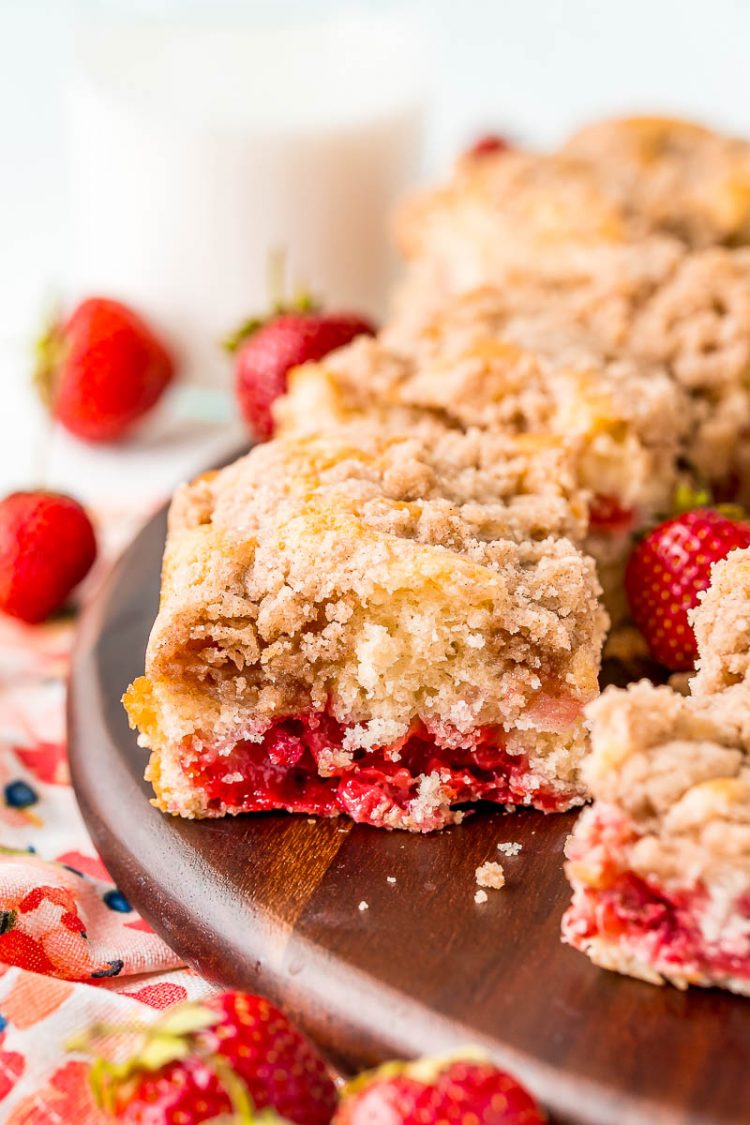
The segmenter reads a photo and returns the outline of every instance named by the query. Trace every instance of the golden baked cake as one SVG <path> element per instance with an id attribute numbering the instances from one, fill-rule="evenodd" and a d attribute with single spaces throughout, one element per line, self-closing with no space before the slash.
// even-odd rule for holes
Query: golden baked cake
<path id="1" fill-rule="evenodd" d="M 750 550 L 740 550 L 714 566 L 711 586 L 693 615 L 702 663 L 689 697 L 644 681 L 623 690 L 610 688 L 587 710 L 592 730 L 592 751 L 583 769 L 595 803 L 582 814 L 567 845 L 567 872 L 574 896 L 563 922 L 563 937 L 599 965 L 655 983 L 718 985 L 750 996 L 750 682 L 747 677 L 750 624 Z"/>
<path id="2" fill-rule="evenodd" d="M 684 121 L 655 117 L 637 117 L 599 122 L 578 132 L 556 153 L 539 153 L 517 150 L 463 155 L 447 183 L 408 199 L 396 217 L 396 237 L 403 255 L 412 264 L 399 304 L 427 307 L 452 295 L 487 284 L 503 285 L 528 276 L 564 281 L 584 280 L 610 270 L 653 269 L 685 249 L 718 245 L 739 246 L 750 243 L 750 143 Z"/>
<path id="3" fill-rule="evenodd" d="M 513 312 L 501 292 L 486 288 L 458 299 L 410 333 L 397 325 L 375 338 L 363 338 L 317 363 L 304 365 L 292 372 L 288 394 L 274 405 L 281 433 L 304 433 L 369 416 L 394 433 L 430 424 L 461 430 L 477 426 L 490 432 L 553 438 L 566 444 L 577 482 L 589 495 L 589 550 L 597 559 L 610 613 L 618 617 L 622 610 L 622 570 L 635 533 L 658 514 L 670 511 L 677 474 L 677 461 L 689 423 L 688 402 L 676 382 L 659 365 L 611 356 L 585 326 L 568 317 L 535 311 Z"/>
<path id="4" fill-rule="evenodd" d="M 544 307 L 585 327 L 605 352 L 665 369 L 680 390 L 689 412 L 680 453 L 681 461 L 712 486 L 720 499 L 750 499 L 750 248 L 732 250 L 720 246 L 683 254 L 658 275 L 606 272 L 584 285 L 552 288 L 539 283 L 513 286 L 512 291 L 503 291 L 501 299 L 516 309 Z"/>
<path id="5" fill-rule="evenodd" d="M 265 808 L 350 817 L 360 822 L 424 832 L 461 819 L 464 807 L 479 799 L 556 811 L 583 802 L 585 794 L 578 770 L 587 744 L 582 709 L 595 695 L 605 620 L 593 564 L 564 533 L 582 534 L 585 508 L 555 449 L 525 449 L 493 434 L 441 432 L 427 439 L 389 435 L 371 424 L 306 438 L 273 440 L 227 468 L 178 491 L 171 510 L 160 609 L 147 650 L 146 674 L 129 688 L 124 703 L 151 756 L 148 772 L 160 809 L 187 817 L 212 817 Z"/>
<path id="6" fill-rule="evenodd" d="M 648 229 L 671 232 L 694 247 L 718 244 L 738 245 L 750 242 L 750 145 L 747 141 L 723 135 L 690 121 L 654 116 L 642 116 L 602 121 L 588 126 L 574 134 L 563 147 L 562 153 L 585 161 L 592 167 L 608 192 L 628 210 L 645 220 Z"/>
<path id="7" fill-rule="evenodd" d="M 527 271 L 527 259 L 531 256 L 536 272 L 569 276 L 578 267 L 589 273 L 587 252 L 621 244 L 629 238 L 628 218 L 621 203 L 602 186 L 596 173 L 587 162 L 561 154 L 545 154 L 514 150 L 486 155 L 465 155 L 457 162 L 452 178 L 440 187 L 427 190 L 407 200 L 396 217 L 396 235 L 401 251 L 408 260 L 428 256 L 443 264 L 453 292 L 476 287 L 488 280 L 488 273 L 506 274 Z"/>
<path id="8" fill-rule="evenodd" d="M 614 337 L 612 347 L 621 342 L 623 353 L 666 367 L 689 400 L 690 420 L 682 453 L 683 460 L 713 485 L 718 497 L 750 502 L 750 269 L 750 248 L 732 251 L 719 247 L 686 255 L 672 275 L 646 299 L 633 305 L 627 331 Z"/>
<path id="9" fill-rule="evenodd" d="M 750 247 L 736 250 L 719 247 L 679 254 L 668 261 L 657 256 L 649 261 L 650 239 L 642 244 L 642 269 L 628 253 L 617 268 L 612 262 L 588 280 L 571 279 L 567 284 L 527 278 L 494 290 L 495 323 L 500 325 L 503 317 L 522 323 L 541 320 L 565 324 L 570 334 L 588 342 L 589 351 L 638 365 L 647 374 L 657 368 L 672 378 L 682 406 L 677 424 L 681 434 L 679 461 L 712 486 L 719 499 L 750 500 Z M 445 316 L 449 324 L 477 299 L 470 295 L 454 299 L 432 311 L 413 303 L 400 311 L 385 335 L 400 348 L 407 351 Z"/>
<path id="10" fill-rule="evenodd" d="M 680 241 L 669 235 L 651 233 L 642 217 L 633 214 L 610 190 L 591 163 L 563 153 L 545 154 L 516 150 L 487 155 L 465 155 L 457 163 L 450 179 L 439 187 L 426 190 L 406 201 L 396 215 L 396 241 L 409 266 L 393 300 L 398 319 L 419 320 L 454 296 L 487 285 L 508 287 L 532 278 L 556 285 L 582 284 L 602 275 L 660 277 L 684 251 Z"/>
<path id="11" fill-rule="evenodd" d="M 416 337 L 464 292 L 494 286 L 500 302 L 516 313 L 549 314 L 580 326 L 608 356 L 664 367 L 687 398 L 690 416 L 679 453 L 681 463 L 709 485 L 719 498 L 750 502 L 750 246 L 743 247 L 750 239 L 750 144 L 683 121 L 653 117 L 604 121 L 581 130 L 557 153 L 504 152 L 463 156 L 447 185 L 423 194 L 404 208 L 399 221 L 400 244 L 410 264 L 396 300 L 391 339 Z"/>

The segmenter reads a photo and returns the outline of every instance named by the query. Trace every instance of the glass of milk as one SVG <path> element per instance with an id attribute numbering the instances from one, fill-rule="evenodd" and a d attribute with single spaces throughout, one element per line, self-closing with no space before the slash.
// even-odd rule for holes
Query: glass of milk
<path id="1" fill-rule="evenodd" d="M 326 304 L 379 315 L 393 267 L 388 224 L 397 197 L 415 179 L 420 167 L 426 72 L 424 30 L 414 7 L 405 3 L 268 0 L 264 3 L 173 2 L 117 4 L 111 1 L 81 8 L 69 105 L 71 229 L 70 290 L 75 297 L 98 292 L 130 302 L 152 320 L 177 350 L 186 380 L 207 386 L 225 385 L 229 368 L 219 342 L 244 318 L 268 306 L 268 260 L 283 252 L 290 287 L 303 286 Z"/>

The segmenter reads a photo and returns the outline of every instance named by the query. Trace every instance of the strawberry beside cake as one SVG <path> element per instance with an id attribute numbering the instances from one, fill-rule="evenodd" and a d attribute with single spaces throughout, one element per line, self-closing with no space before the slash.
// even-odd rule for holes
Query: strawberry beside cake
<path id="1" fill-rule="evenodd" d="M 443 433 L 425 439 L 390 435 L 367 424 L 310 438 L 276 439 L 229 467 L 180 491 L 172 504 L 161 604 L 149 645 L 145 676 L 134 683 L 125 697 L 126 708 L 152 754 L 148 771 L 161 809 L 193 818 L 273 808 L 332 816 L 340 812 L 373 825 L 428 831 L 460 819 L 466 806 L 480 798 L 503 804 L 525 803 L 546 811 L 568 808 L 586 799 L 579 769 L 587 744 L 582 708 L 595 696 L 605 622 L 593 565 L 566 534 L 582 535 L 584 505 L 553 450 L 546 462 L 494 435 Z"/>

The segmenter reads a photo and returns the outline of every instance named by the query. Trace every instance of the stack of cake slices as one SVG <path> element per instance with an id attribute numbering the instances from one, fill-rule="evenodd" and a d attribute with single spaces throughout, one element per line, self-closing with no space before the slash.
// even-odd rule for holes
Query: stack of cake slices
<path id="1" fill-rule="evenodd" d="M 624 620 L 623 571 L 636 536 L 670 510 L 678 484 L 709 484 L 720 496 L 742 502 L 750 491 L 750 145 L 681 121 L 641 118 L 606 122 L 578 132 L 557 153 L 477 152 L 461 158 L 449 183 L 405 203 L 396 230 L 407 265 L 384 330 L 292 371 L 287 394 L 275 404 L 276 435 L 235 464 L 180 489 L 172 506 L 159 611 L 142 676 L 128 689 L 125 706 L 151 756 L 148 771 L 160 809 L 193 818 L 281 808 L 426 833 L 459 821 L 477 800 L 555 812 L 595 799 L 574 833 L 568 868 L 575 893 L 564 934 L 600 963 L 655 980 L 719 982 L 744 991 L 750 978 L 750 797 L 744 756 L 750 727 L 744 720 L 750 620 L 750 564 L 743 554 L 729 557 L 695 618 L 702 660 L 689 698 L 644 683 L 597 698 L 602 645 L 609 624 Z"/>

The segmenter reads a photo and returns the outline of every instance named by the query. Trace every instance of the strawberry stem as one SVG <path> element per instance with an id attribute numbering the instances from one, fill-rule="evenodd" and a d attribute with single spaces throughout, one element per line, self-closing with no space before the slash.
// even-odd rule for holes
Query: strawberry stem
<path id="1" fill-rule="evenodd" d="M 222 340 L 221 345 L 230 355 L 235 353 L 243 343 L 266 323 L 266 318 L 260 317 L 251 317 L 244 321 L 234 330 L 230 333 Z"/>
<path id="2" fill-rule="evenodd" d="M 48 480 L 53 437 L 56 429 L 55 409 L 60 368 L 65 358 L 66 346 L 59 306 L 54 304 L 42 319 L 43 329 L 34 344 L 34 364 L 32 372 L 32 385 L 39 399 L 45 408 L 43 423 L 36 429 L 33 454 L 33 475 L 39 488 L 45 488 Z"/>
<path id="3" fill-rule="evenodd" d="M 271 309 L 283 308 L 286 294 L 286 250 L 282 247 L 275 247 L 269 251 L 266 268 L 267 280 L 267 295 Z"/>
<path id="4" fill-rule="evenodd" d="M 242 322 L 238 328 L 228 334 L 222 341 L 222 347 L 230 354 L 234 354 L 247 339 L 278 316 L 293 313 L 304 315 L 319 311 L 321 306 L 304 287 L 299 287 L 290 299 L 286 296 L 286 251 L 279 246 L 269 252 L 267 264 L 267 289 L 270 312 L 264 316 L 253 316 Z"/>
<path id="5" fill-rule="evenodd" d="M 41 401 L 51 412 L 54 408 L 56 387 L 56 374 L 64 357 L 65 347 L 64 337 L 58 313 L 56 311 L 45 317 L 42 331 L 34 345 L 35 360 L 32 376 L 32 382 Z"/>
<path id="6" fill-rule="evenodd" d="M 243 1125 L 249 1125 L 256 1120 L 254 1104 L 244 1083 L 228 1064 L 225 1060 L 212 1054 L 207 1059 L 230 1099 L 235 1120 Z"/>
<path id="7" fill-rule="evenodd" d="M 189 1057 L 200 1057 L 211 1068 L 223 1087 L 231 1103 L 231 1115 L 226 1119 L 236 1125 L 285 1125 L 284 1119 L 269 1107 L 257 1113 L 246 1085 L 222 1056 L 208 1050 L 197 1034 L 217 1023 L 220 1015 L 205 1005 L 189 1001 L 170 1008 L 152 1023 L 122 1025 L 94 1024 L 89 1030 L 70 1039 L 66 1044 L 67 1050 L 97 1055 L 90 1065 L 89 1081 L 97 1105 L 106 1112 L 114 1113 L 119 1105 L 126 1104 L 141 1074 L 158 1072 L 165 1066 Z M 134 1054 L 118 1062 L 101 1054 L 106 1042 L 117 1036 L 134 1034 L 140 1035 L 140 1045 Z"/>
<path id="8" fill-rule="evenodd" d="M 457 1062 L 485 1063 L 489 1062 L 489 1056 L 479 1047 L 470 1044 L 446 1055 L 421 1058 L 409 1061 L 395 1060 L 389 1061 L 373 1069 L 361 1073 L 344 1083 L 341 1093 L 344 1098 L 362 1090 L 376 1080 L 405 1076 L 427 1084 L 433 1082 L 441 1072 Z"/>
<path id="9" fill-rule="evenodd" d="M 97 1104 L 102 1108 L 111 1110 L 137 1076 L 145 1072 L 154 1072 L 171 1063 L 188 1057 L 195 1048 L 195 1034 L 213 1025 L 219 1018 L 216 1012 L 203 1005 L 188 1001 L 170 1009 L 152 1023 L 120 1025 L 94 1024 L 87 1031 L 72 1038 L 66 1044 L 66 1050 L 96 1055 L 89 1070 L 89 1081 Z M 111 1049 L 113 1037 L 133 1036 L 140 1036 L 140 1044 L 135 1053 L 119 1062 L 104 1055 L 104 1046 L 108 1040 Z"/>
<path id="10" fill-rule="evenodd" d="M 676 515 L 702 507 L 712 506 L 713 498 L 710 487 L 702 482 L 688 482 L 683 480 L 678 483 L 675 489 L 672 506 L 672 514 Z"/>

